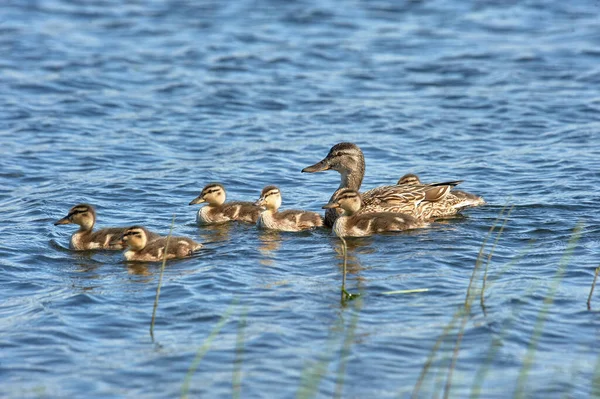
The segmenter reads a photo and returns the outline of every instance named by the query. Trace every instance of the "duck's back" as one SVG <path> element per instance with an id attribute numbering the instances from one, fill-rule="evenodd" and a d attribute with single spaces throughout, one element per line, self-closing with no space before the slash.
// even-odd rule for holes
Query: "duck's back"
<path id="1" fill-rule="evenodd" d="M 166 259 L 182 258 L 189 256 L 202 247 L 202 245 L 186 237 L 180 237 L 176 236 L 166 237 L 158 236 L 149 241 L 143 249 L 139 251 L 128 250 L 125 255 L 128 260 L 141 261 L 161 261 L 165 256 L 165 249 L 166 251 Z M 168 249 L 167 246 L 167 240 L 168 242 Z"/>
<path id="2" fill-rule="evenodd" d="M 362 213 L 347 217 L 340 218 L 340 223 L 335 224 L 336 234 L 343 236 L 367 236 L 380 233 L 399 231 L 422 227 L 426 227 L 427 223 L 410 215 L 400 213 L 386 212 L 379 212 L 375 213 Z"/>
<path id="3" fill-rule="evenodd" d="M 112 241 L 120 237 L 127 228 L 104 228 L 95 231 L 77 232 L 72 235 L 70 243 L 72 249 L 79 250 L 105 249 L 112 250 L 118 250 L 123 249 L 122 243 L 111 244 Z"/>
<path id="4" fill-rule="evenodd" d="M 285 210 L 285 211 L 274 213 L 273 218 L 276 223 L 284 228 L 294 231 L 308 229 L 315 227 L 321 227 L 323 224 L 323 220 L 320 215 L 314 212 L 298 210 Z"/>
<path id="5" fill-rule="evenodd" d="M 234 220 L 239 221 L 250 223 L 256 223 L 260 214 L 261 210 L 259 207 L 255 205 L 251 202 L 239 201 L 232 202 L 226 203 L 222 205 L 222 214 L 230 220 Z"/>

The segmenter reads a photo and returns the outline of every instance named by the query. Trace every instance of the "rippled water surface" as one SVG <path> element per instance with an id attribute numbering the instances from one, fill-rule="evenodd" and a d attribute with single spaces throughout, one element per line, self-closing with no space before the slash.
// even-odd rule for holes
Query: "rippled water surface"
<path id="1" fill-rule="evenodd" d="M 372 397 L 410 397 L 425 370 L 417 397 L 436 397 L 449 387 L 450 398 L 480 393 L 482 397 L 590 397 L 597 370 L 600 298 L 592 300 L 592 312 L 586 309 L 587 295 L 599 260 L 600 106 L 600 41 L 598 1 L 337 1 L 157 1 L 7 0 L 0 9 L 0 346 L 0 396 L 9 398 L 68 397 L 178 397 L 188 374 L 191 397 Z M 231 199 L 254 201 L 267 183 L 281 187 L 284 207 L 319 211 L 340 182 L 336 171 L 302 175 L 299 170 L 323 158 L 333 143 L 353 141 L 364 150 L 367 166 L 363 189 L 392 183 L 409 171 L 428 181 L 463 179 L 462 189 L 484 196 L 489 204 L 419 231 L 349 241 L 348 290 L 363 294 L 359 300 L 340 304 L 341 262 L 339 240 L 328 231 L 270 234 L 242 224 L 203 229 L 195 224 L 196 207 L 187 205 L 209 181 L 224 183 Z M 75 204 L 88 201 L 97 207 L 99 227 L 140 224 L 166 234 L 175 214 L 174 232 L 203 242 L 206 249 L 194 257 L 168 263 L 164 276 L 153 342 L 148 331 L 161 266 L 125 263 L 120 252 L 73 252 L 67 249 L 73 226 L 52 226 Z M 493 234 L 482 254 L 485 261 L 495 245 L 489 266 L 484 308 L 480 305 L 481 273 L 473 281 L 474 300 L 466 318 L 460 315 L 480 247 L 505 204 L 515 205 L 499 240 Z M 578 223 L 582 227 L 580 239 L 568 244 Z M 384 294 L 413 288 L 429 290 L 408 294 Z M 193 360 L 203 344 L 208 349 L 198 363 Z"/>

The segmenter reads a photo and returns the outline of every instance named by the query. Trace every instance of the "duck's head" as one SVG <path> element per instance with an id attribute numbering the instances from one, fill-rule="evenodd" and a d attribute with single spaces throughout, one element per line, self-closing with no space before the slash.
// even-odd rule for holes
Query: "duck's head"
<path id="1" fill-rule="evenodd" d="M 126 246 L 130 248 L 135 251 L 143 249 L 146 245 L 148 241 L 148 231 L 144 227 L 138 226 L 133 226 L 126 229 L 123 233 L 120 238 L 116 243 L 120 243 L 121 245 Z"/>
<path id="2" fill-rule="evenodd" d="M 260 197 L 254 204 L 268 210 L 276 211 L 281 205 L 282 201 L 280 190 L 275 186 L 266 186 L 262 191 Z"/>
<path id="3" fill-rule="evenodd" d="M 364 156 L 360 148 L 356 144 L 344 142 L 333 146 L 325 158 L 319 162 L 311 166 L 304 168 L 302 172 L 312 173 L 332 169 L 337 171 L 343 175 L 353 173 L 351 172 L 360 170 L 364 174 L 365 165 Z"/>
<path id="4" fill-rule="evenodd" d="M 192 205 L 206 202 L 212 205 L 220 205 L 224 203 L 226 199 L 226 193 L 224 188 L 221 184 L 217 183 L 212 183 L 205 186 L 199 196 L 190 202 L 189 205 Z"/>
<path id="5" fill-rule="evenodd" d="M 328 204 L 325 205 L 321 208 L 326 209 L 340 208 L 344 210 L 346 215 L 351 215 L 359 211 L 362 205 L 362 202 L 360 194 L 357 191 L 349 189 L 342 189 L 337 192 Z"/>
<path id="6" fill-rule="evenodd" d="M 419 177 L 415 174 L 408 173 L 403 176 L 398 180 L 397 185 L 417 185 L 421 184 Z"/>
<path id="7" fill-rule="evenodd" d="M 54 225 L 71 224 L 76 224 L 80 226 L 82 230 L 90 230 L 93 228 L 96 218 L 96 214 L 94 209 L 92 205 L 86 204 L 78 204 L 70 209 L 68 215 L 59 220 L 54 223 Z"/>

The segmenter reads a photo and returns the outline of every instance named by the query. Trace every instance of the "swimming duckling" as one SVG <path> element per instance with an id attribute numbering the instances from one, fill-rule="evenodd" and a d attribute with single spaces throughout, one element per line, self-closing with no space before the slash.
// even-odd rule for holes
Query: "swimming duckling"
<path id="1" fill-rule="evenodd" d="M 275 186 L 267 186 L 262 190 L 260 198 L 254 204 L 265 209 L 261 212 L 256 225 L 261 228 L 283 231 L 300 231 L 323 226 L 323 220 L 319 214 L 315 212 L 304 211 L 300 210 L 288 210 L 281 212 L 277 212 L 282 202 L 280 190 Z"/>
<path id="2" fill-rule="evenodd" d="M 327 209 L 332 209 L 341 208 L 344 212 L 335 222 L 333 229 L 334 233 L 340 237 L 360 237 L 369 236 L 378 233 L 400 231 L 427 226 L 429 224 L 422 220 L 406 214 L 390 212 L 366 212 L 362 209 L 362 202 L 360 194 L 357 191 L 349 189 L 343 189 L 338 191 L 332 200 L 322 208 Z"/>
<path id="3" fill-rule="evenodd" d="M 461 204 L 446 204 L 442 201 L 452 188 L 461 182 L 459 181 L 446 182 L 420 186 L 404 185 L 380 186 L 362 193 L 361 197 L 363 205 L 377 207 L 377 211 L 383 212 L 388 211 L 402 213 L 425 219 L 440 215 L 445 216 L 456 214 L 462 206 Z M 330 203 L 340 189 L 348 188 L 356 191 L 360 189 L 365 174 L 365 162 L 363 152 L 355 143 L 338 143 L 332 147 L 326 157 L 319 162 L 303 169 L 302 172 L 312 173 L 331 169 L 339 172 L 341 176 L 341 181 L 338 188 L 331 197 Z M 341 213 L 336 209 L 327 209 L 325 216 L 325 222 L 326 226 L 332 226 Z"/>
<path id="4" fill-rule="evenodd" d="M 205 202 L 208 204 L 200 209 L 197 214 L 197 223 L 203 225 L 223 223 L 230 221 L 238 221 L 250 223 L 256 223 L 258 219 L 261 209 L 252 202 L 243 202 L 241 201 L 225 203 L 226 197 L 226 192 L 223 186 L 218 183 L 211 183 L 204 187 L 200 195 L 189 203 L 189 205 L 199 204 Z"/>
<path id="5" fill-rule="evenodd" d="M 486 204 L 486 201 L 480 196 L 463 191 L 452 189 L 448 195 L 449 202 L 456 202 L 460 208 L 471 206 L 478 206 Z M 408 173 L 403 176 L 398 180 L 397 185 L 408 185 L 417 186 L 422 184 L 419 178 L 416 174 Z M 451 198 L 456 196 L 456 199 Z"/>
<path id="6" fill-rule="evenodd" d="M 174 236 L 168 237 L 163 237 L 149 231 L 145 228 L 140 226 L 133 226 L 126 229 L 118 240 L 123 245 L 128 249 L 123 253 L 127 261 L 138 261 L 151 262 L 162 261 L 165 255 L 165 249 L 167 250 L 166 259 L 183 258 L 192 255 L 192 253 L 202 248 L 202 244 L 196 242 L 186 237 L 178 237 Z M 167 249 L 167 240 L 169 240 Z"/>
<path id="7" fill-rule="evenodd" d="M 94 232 L 93 229 L 96 219 L 96 213 L 94 207 L 88 204 L 78 204 L 70 209 L 68 215 L 55 222 L 54 225 L 73 224 L 81 226 L 71 237 L 70 242 L 70 248 L 74 250 L 87 250 L 98 249 L 119 250 L 124 248 L 120 243 L 110 243 L 114 238 L 118 238 L 125 230 L 125 228 L 106 228 L 98 230 Z"/>

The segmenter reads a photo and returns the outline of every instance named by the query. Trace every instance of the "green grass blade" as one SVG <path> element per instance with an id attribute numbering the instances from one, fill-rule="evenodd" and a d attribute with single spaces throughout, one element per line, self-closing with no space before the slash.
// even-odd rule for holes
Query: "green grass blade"
<path id="1" fill-rule="evenodd" d="M 202 359 L 209 350 L 213 341 L 227 321 L 233 310 L 233 303 L 226 311 L 205 340 L 198 350 L 195 357 L 192 362 L 184 379 L 181 390 L 181 399 L 187 399 L 188 397 L 191 379 L 199 366 Z"/>
<path id="2" fill-rule="evenodd" d="M 154 303 L 153 307 L 153 311 L 151 320 L 150 331 L 151 340 L 154 341 L 154 328 L 156 316 L 157 309 L 159 301 L 160 294 L 162 283 L 165 266 L 166 265 L 168 249 L 174 226 L 175 218 L 175 213 L 173 216 L 171 225 L 164 251 L 162 263 L 160 271 L 158 284 Z"/>
<path id="3" fill-rule="evenodd" d="M 547 296 L 545 297 L 543 305 L 539 312 L 527 352 L 525 356 L 521 370 L 518 379 L 514 397 L 520 399 L 525 397 L 525 384 L 534 360 L 538 342 L 542 334 L 547 315 L 554 300 L 554 297 L 563 278 L 575 248 L 581 236 L 582 226 L 580 222 L 575 228 L 565 251 L 556 271 L 553 283 L 550 287 Z"/>

